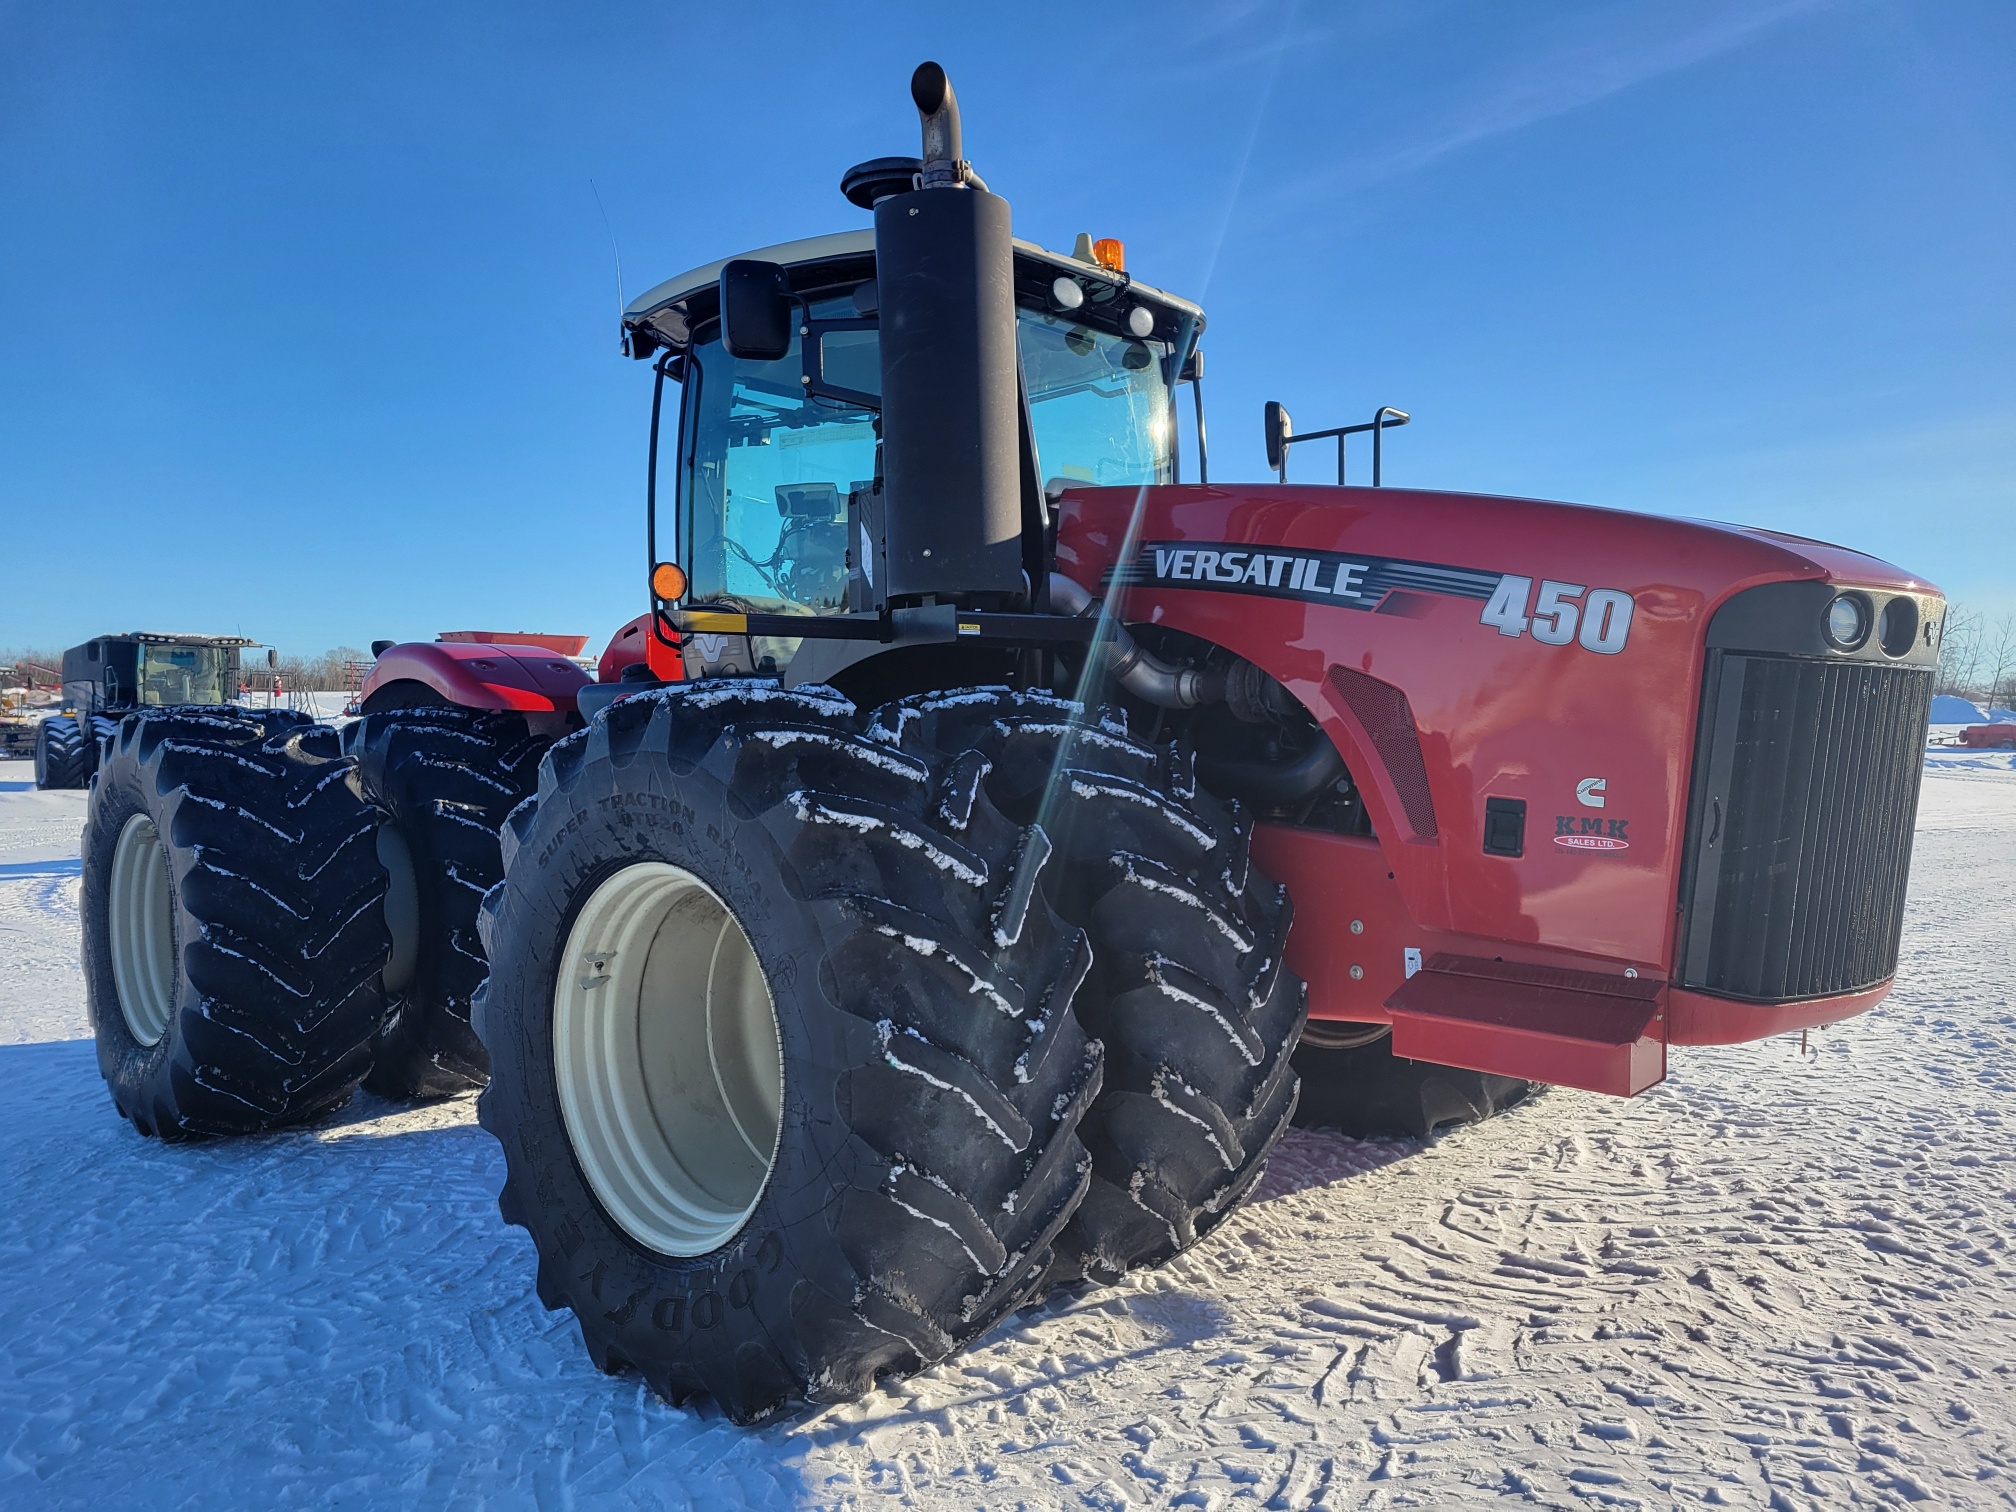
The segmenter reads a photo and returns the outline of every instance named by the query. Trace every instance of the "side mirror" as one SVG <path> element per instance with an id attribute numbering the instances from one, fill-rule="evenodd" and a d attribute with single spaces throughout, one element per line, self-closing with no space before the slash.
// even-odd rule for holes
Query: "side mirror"
<path id="1" fill-rule="evenodd" d="M 269 669 L 277 669 L 277 649 L 268 647 L 266 659 Z"/>
<path id="2" fill-rule="evenodd" d="M 723 346 L 732 357 L 755 361 L 778 361 L 789 353 L 794 327 L 794 303 L 784 268 L 778 264 L 738 258 L 724 264 L 718 281 Z"/>
<path id="3" fill-rule="evenodd" d="M 1291 417 L 1278 401 L 1268 401 L 1265 406 L 1264 415 L 1266 453 L 1268 465 L 1276 471 L 1281 481 L 1286 482 L 1286 459 L 1293 433 Z"/>

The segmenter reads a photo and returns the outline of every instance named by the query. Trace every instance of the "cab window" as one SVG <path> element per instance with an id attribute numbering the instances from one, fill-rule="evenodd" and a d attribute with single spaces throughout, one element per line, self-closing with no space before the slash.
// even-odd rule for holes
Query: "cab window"
<path id="1" fill-rule="evenodd" d="M 1021 357 L 1037 453 L 1047 479 L 1096 486 L 1140 486 L 1175 481 L 1173 404 L 1169 381 L 1169 345 L 1115 335 L 1043 310 L 1018 310 Z"/>
<path id="2" fill-rule="evenodd" d="M 876 468 L 877 414 L 855 403 L 807 393 L 798 340 L 782 359 L 767 364 L 729 357 L 718 338 L 695 345 L 685 381 L 685 434 L 680 481 L 681 527 L 692 602 L 728 604 L 748 612 L 833 614 L 846 612 L 847 496 L 872 486 Z M 830 313 L 814 303 L 815 318 Z"/>
<path id="3" fill-rule="evenodd" d="M 145 645 L 140 650 L 137 702 L 147 705 L 205 705 L 226 703 L 236 690 L 229 675 L 229 652 L 220 648 Z"/>
<path id="4" fill-rule="evenodd" d="M 690 579 L 689 601 L 767 613 L 834 614 L 846 612 L 849 495 L 872 487 L 877 472 L 879 361 L 876 332 L 855 319 L 850 294 L 811 301 L 811 320 L 847 322 L 847 328 L 821 331 L 818 361 L 808 368 L 797 336 L 782 359 L 765 363 L 730 357 L 717 337 L 696 341 L 685 369 L 679 495 L 682 559 Z M 1045 480 L 1116 488 L 1168 483 L 1176 479 L 1170 345 L 1115 335 L 1036 308 L 1017 312 L 1020 353 L 1036 445 Z"/>

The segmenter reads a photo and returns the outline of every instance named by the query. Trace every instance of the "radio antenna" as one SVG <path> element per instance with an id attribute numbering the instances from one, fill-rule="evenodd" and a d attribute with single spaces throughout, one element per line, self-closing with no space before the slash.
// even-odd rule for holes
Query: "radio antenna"
<path id="1" fill-rule="evenodd" d="M 616 287 L 618 298 L 618 321 L 620 332 L 623 312 L 626 306 L 623 289 L 620 254 L 607 213 L 599 194 L 599 190 L 591 176 L 588 181 L 602 218 L 610 241 L 614 263 Z"/>

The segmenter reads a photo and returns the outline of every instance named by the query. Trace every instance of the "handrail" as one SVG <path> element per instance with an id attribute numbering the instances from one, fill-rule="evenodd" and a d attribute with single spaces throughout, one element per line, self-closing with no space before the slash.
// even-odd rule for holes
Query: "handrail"
<path id="1" fill-rule="evenodd" d="M 1382 477 L 1383 464 L 1382 439 L 1384 430 L 1411 423 L 1411 414 L 1391 406 L 1383 406 L 1376 410 L 1372 422 L 1283 436 L 1278 477 L 1280 482 L 1286 483 L 1288 454 L 1292 445 L 1314 440 L 1336 438 L 1338 459 L 1337 482 L 1342 487 L 1346 480 L 1346 437 L 1370 431 L 1373 435 L 1373 487 L 1383 486 Z"/>

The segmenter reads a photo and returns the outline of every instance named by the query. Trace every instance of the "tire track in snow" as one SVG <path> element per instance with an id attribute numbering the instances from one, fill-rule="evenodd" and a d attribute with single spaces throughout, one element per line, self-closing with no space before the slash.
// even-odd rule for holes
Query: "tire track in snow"
<path id="1" fill-rule="evenodd" d="M 72 1039 L 0 1045 L 0 1165 L 11 1177 L 0 1246 L 0 1503 L 57 1506 L 490 1501 L 621 1506 L 1646 1506 L 2016 1505 L 2016 1148 L 2009 1126 L 2016 1030 L 2005 988 L 2008 921 L 2016 916 L 2016 780 L 1965 775 L 1928 782 L 1901 991 L 1871 1019 L 1811 1039 L 1675 1054 L 1675 1080 L 1630 1103 L 1553 1091 L 1487 1125 L 1421 1144 L 1291 1135 L 1253 1203 L 1173 1266 L 1012 1319 L 970 1355 L 863 1401 L 743 1432 L 705 1406 L 677 1411 L 587 1365 L 570 1319 L 532 1300 L 532 1255 L 493 1209 L 502 1164 L 463 1100 L 405 1109 L 363 1098 L 325 1126 L 256 1139 L 170 1147 L 140 1140 L 114 1119 L 82 1033 L 72 917 L 17 878 L 0 886 L 0 925 L 39 956 L 17 971 L 0 958 L 0 1040 Z M 0 804 L 0 851 L 67 837 L 18 832 L 11 793 Z M 33 1028 L 66 993 L 77 1017 L 57 1034 Z"/>

